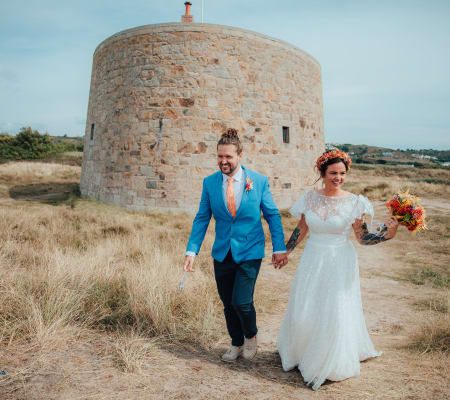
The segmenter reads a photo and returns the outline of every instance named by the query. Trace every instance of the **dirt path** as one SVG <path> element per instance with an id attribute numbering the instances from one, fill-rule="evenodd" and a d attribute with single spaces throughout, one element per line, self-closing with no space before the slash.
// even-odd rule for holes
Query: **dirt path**
<path id="1" fill-rule="evenodd" d="M 412 303 L 421 298 L 428 298 L 436 294 L 436 289 L 425 286 L 417 286 L 390 278 L 392 271 L 403 268 L 402 263 L 395 257 L 399 243 L 393 241 L 377 246 L 356 246 L 359 257 L 362 295 L 367 325 L 376 348 L 383 351 L 382 357 L 361 363 L 361 375 L 345 381 L 325 384 L 316 393 L 305 386 L 298 371 L 283 373 L 276 347 L 276 338 L 287 303 L 290 282 L 301 252 L 297 251 L 293 254 L 289 265 L 279 272 L 264 261 L 256 289 L 274 297 L 271 308 L 262 310 L 258 313 L 259 337 L 259 353 L 254 363 L 241 360 L 233 364 L 223 363 L 218 359 L 227 346 L 226 339 L 214 345 L 211 351 L 207 352 L 196 348 L 156 347 L 140 371 L 135 373 L 122 373 L 116 368 L 111 357 L 99 354 L 98 348 L 104 348 L 104 343 L 98 343 L 99 339 L 69 343 L 66 350 L 53 354 L 55 369 L 30 371 L 27 387 L 33 387 L 33 392 L 25 393 L 27 399 L 228 399 L 407 399 L 446 399 L 450 393 L 448 363 L 434 356 L 411 353 L 402 347 L 408 339 L 409 334 L 415 330 L 419 321 L 426 319 L 429 313 L 417 310 Z M 6 360 L 4 365 L 17 364 L 17 360 Z M 448 210 L 447 205 L 438 212 Z"/>

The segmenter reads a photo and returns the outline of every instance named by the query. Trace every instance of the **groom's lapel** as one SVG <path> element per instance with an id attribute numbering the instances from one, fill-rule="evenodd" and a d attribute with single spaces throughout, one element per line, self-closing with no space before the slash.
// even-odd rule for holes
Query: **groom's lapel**
<path id="1" fill-rule="evenodd" d="M 242 194 L 241 202 L 238 210 L 237 211 L 235 219 L 236 218 L 237 218 L 242 210 L 246 204 L 248 200 L 248 193 L 246 193 L 245 189 L 247 176 L 247 172 L 245 168 L 242 165 L 241 167 L 243 171 L 243 177 L 244 183 L 243 181 L 244 188 Z"/>
<path id="2" fill-rule="evenodd" d="M 216 185 L 216 197 L 220 204 L 220 206 L 225 213 L 231 218 L 231 215 L 226 205 L 223 190 L 223 177 L 222 173 L 217 174 L 218 178 L 215 187 Z"/>

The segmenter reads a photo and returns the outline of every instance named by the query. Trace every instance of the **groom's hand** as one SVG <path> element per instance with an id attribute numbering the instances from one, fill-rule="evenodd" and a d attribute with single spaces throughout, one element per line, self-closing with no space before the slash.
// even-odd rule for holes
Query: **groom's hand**
<path id="1" fill-rule="evenodd" d="M 278 254 L 273 254 L 272 258 L 272 262 L 274 266 L 275 269 L 279 269 L 286 265 L 288 262 L 288 258 L 286 253 L 276 253 Z"/>
<path id="2" fill-rule="evenodd" d="M 184 271 L 189 272 L 194 272 L 195 270 L 193 266 L 194 260 L 195 257 L 191 256 L 186 256 L 185 259 L 183 267 Z"/>

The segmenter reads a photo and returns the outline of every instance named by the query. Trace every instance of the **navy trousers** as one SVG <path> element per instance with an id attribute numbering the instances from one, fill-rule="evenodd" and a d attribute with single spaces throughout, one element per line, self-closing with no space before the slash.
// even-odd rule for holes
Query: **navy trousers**
<path id="1" fill-rule="evenodd" d="M 219 296 L 224 306 L 224 311 L 227 328 L 232 341 L 232 345 L 237 346 L 242 346 L 244 342 L 244 337 L 249 339 L 257 335 L 256 314 L 253 302 L 254 289 L 256 280 L 261 266 L 261 259 L 244 261 L 238 264 L 234 261 L 230 250 L 222 263 L 214 259 L 214 272 L 218 290 Z"/>

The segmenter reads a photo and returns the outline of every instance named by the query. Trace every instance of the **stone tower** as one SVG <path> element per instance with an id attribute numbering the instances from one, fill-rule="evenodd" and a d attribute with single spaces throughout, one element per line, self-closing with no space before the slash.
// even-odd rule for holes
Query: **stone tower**
<path id="1" fill-rule="evenodd" d="M 94 53 L 81 180 L 81 194 L 139 211 L 164 210 L 195 212 L 201 193 L 203 178 L 216 171 L 216 144 L 226 127 L 238 128 L 244 146 L 243 165 L 269 177 L 273 196 L 279 208 L 290 207 L 304 187 L 312 182 L 314 161 L 324 148 L 321 70 L 317 61 L 305 52 L 285 42 L 250 31 L 232 27 L 188 22 L 142 26 L 117 33 L 100 44 Z"/>

